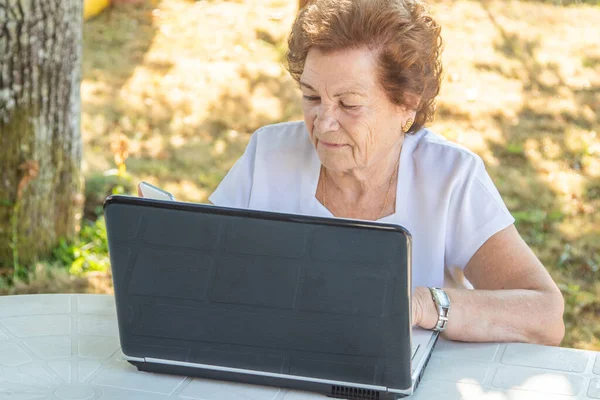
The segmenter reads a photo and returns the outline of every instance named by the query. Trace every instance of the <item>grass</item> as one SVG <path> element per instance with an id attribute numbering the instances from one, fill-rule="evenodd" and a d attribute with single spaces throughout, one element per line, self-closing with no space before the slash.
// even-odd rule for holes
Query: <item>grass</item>
<path id="1" fill-rule="evenodd" d="M 444 28 L 446 43 L 445 61 L 447 78 L 440 97 L 441 116 L 433 125 L 434 129 L 478 152 L 485 160 L 489 171 L 513 214 L 519 231 L 547 267 L 565 295 L 567 333 L 563 345 L 582 348 L 600 349 L 600 250 L 600 131 L 600 83 L 597 60 L 600 44 L 592 38 L 599 36 L 600 30 L 592 21 L 600 16 L 600 9 L 587 6 L 558 7 L 531 3 L 486 1 L 478 3 L 471 2 L 437 3 L 435 11 Z"/>
<path id="2" fill-rule="evenodd" d="M 460 0 L 432 2 L 432 10 L 443 27 L 445 79 L 438 103 L 438 115 L 431 129 L 480 153 L 512 213 L 521 234 L 543 262 L 565 295 L 567 334 L 562 346 L 600 350 L 600 114 L 600 25 L 600 8 L 575 2 L 468 1 Z M 261 125 L 301 118 L 298 90 L 281 66 L 287 33 L 295 14 L 295 3 L 278 0 L 234 1 L 204 1 L 166 0 L 113 8 L 84 25 L 83 108 L 82 123 L 86 184 L 86 218 L 92 222 L 100 215 L 102 199 L 114 191 L 132 193 L 134 182 L 145 179 L 170 191 L 180 200 L 204 202 L 244 149 L 250 133 Z M 102 228 L 89 221 L 78 242 L 61 246 L 52 262 L 33 267 L 29 281 L 0 288 L 5 293 L 79 291 L 111 291 L 109 272 L 84 273 L 102 266 Z M 126 172 L 115 173 L 116 165 L 126 166 Z M 65 263 L 74 274 L 65 273 Z"/>

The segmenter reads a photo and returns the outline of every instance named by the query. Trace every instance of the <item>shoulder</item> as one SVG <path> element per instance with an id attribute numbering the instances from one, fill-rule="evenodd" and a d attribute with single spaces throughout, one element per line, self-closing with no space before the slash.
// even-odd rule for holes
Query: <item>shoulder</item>
<path id="1" fill-rule="evenodd" d="M 311 187 L 312 177 L 315 170 L 315 165 L 320 165 L 315 151 L 307 133 L 304 122 L 292 122 L 266 126 L 259 129 L 255 132 L 249 144 L 249 150 L 254 146 L 253 173 L 253 183 L 252 194 L 248 205 L 252 208 L 275 211 L 297 213 L 307 205 L 303 204 L 306 189 Z"/>
<path id="2" fill-rule="evenodd" d="M 264 126 L 258 129 L 254 134 L 252 139 L 260 152 L 262 150 L 266 151 L 305 148 L 311 144 L 303 121 L 294 121 Z"/>
<path id="3" fill-rule="evenodd" d="M 268 175 L 295 174 L 294 169 L 302 170 L 311 163 L 315 155 L 315 150 L 310 140 L 303 121 L 298 121 L 264 126 L 256 131 L 250 141 L 248 148 L 254 153 L 255 163 L 255 168 L 263 175 Z M 275 171 L 273 166 L 276 166 Z"/>
<path id="4" fill-rule="evenodd" d="M 412 163 L 417 170 L 423 173 L 430 174 L 434 174 L 438 176 L 463 176 L 484 166 L 483 161 L 480 156 L 463 146 L 452 142 L 441 136 L 427 129 L 423 129 L 414 135 L 409 137 L 408 141 L 412 141 L 411 152 Z"/>

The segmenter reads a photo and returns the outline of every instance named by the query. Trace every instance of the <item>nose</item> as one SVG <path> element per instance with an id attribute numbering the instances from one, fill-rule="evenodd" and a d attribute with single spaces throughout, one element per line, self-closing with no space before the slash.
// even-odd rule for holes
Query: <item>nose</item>
<path id="1" fill-rule="evenodd" d="M 339 123 L 336 116 L 336 113 L 333 107 L 322 104 L 320 104 L 317 109 L 316 116 L 314 123 L 315 128 L 320 132 L 324 132 L 335 131 L 339 129 Z"/>

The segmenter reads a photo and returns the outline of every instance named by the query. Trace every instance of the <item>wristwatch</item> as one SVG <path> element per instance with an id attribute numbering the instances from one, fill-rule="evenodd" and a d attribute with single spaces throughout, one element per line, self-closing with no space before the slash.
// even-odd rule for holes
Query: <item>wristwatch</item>
<path id="1" fill-rule="evenodd" d="M 448 318 L 450 309 L 450 301 L 446 293 L 443 289 L 435 287 L 430 287 L 429 289 L 433 300 L 435 304 L 438 311 L 438 320 L 436 326 L 432 329 L 435 331 L 442 332 L 446 327 L 448 322 Z"/>

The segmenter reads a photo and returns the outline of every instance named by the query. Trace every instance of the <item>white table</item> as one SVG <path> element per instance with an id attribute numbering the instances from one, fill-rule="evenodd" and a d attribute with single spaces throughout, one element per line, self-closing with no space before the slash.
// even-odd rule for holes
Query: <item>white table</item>
<path id="1" fill-rule="evenodd" d="M 59 399 L 63 400 L 104 399 L 118 400 L 153 399 L 252 400 L 296 400 L 327 399 L 323 396 L 274 388 L 140 372 L 121 358 L 113 297 L 101 295 L 31 295 L 0 297 L 0 400 L 15 400 Z M 438 344 L 420 386 L 412 399 L 494 399 L 503 400 L 540 399 L 549 400 L 600 399 L 600 353 L 570 349 L 518 344 L 486 344 L 458 343 L 441 340 Z"/>

